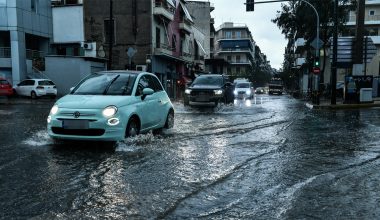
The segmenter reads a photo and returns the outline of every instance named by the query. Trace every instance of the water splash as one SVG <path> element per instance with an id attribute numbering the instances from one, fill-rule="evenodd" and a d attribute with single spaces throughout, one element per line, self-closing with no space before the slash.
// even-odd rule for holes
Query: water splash
<path id="1" fill-rule="evenodd" d="M 43 146 L 47 145 L 52 144 L 54 143 L 52 139 L 49 136 L 47 130 L 42 130 L 32 135 L 33 136 L 27 139 L 28 140 L 23 141 L 23 143 L 32 146 Z"/>

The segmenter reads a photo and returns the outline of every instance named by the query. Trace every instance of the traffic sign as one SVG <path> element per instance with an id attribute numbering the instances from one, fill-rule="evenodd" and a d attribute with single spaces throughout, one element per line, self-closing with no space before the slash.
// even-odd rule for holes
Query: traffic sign
<path id="1" fill-rule="evenodd" d="M 319 74 L 320 72 L 320 68 L 318 67 L 313 67 L 313 73 L 315 74 Z"/>
<path id="2" fill-rule="evenodd" d="M 317 49 L 321 49 L 323 45 L 323 41 L 320 39 L 315 38 L 310 44 L 313 48 L 319 50 Z"/>

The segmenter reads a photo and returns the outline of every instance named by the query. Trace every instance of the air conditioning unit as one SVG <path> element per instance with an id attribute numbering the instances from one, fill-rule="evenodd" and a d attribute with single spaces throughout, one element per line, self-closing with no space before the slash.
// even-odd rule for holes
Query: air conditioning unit
<path id="1" fill-rule="evenodd" d="M 373 102 L 372 93 L 372 88 L 361 88 L 360 91 L 360 102 Z"/>
<path id="2" fill-rule="evenodd" d="M 84 43 L 83 46 L 84 49 L 87 50 L 92 50 L 92 43 Z"/>
<path id="3" fill-rule="evenodd" d="M 136 71 L 142 71 L 146 72 L 147 70 L 147 66 L 145 65 L 136 65 Z"/>

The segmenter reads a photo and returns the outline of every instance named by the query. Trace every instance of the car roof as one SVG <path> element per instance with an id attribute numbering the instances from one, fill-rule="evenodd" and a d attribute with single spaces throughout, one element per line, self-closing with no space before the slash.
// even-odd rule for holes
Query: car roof
<path id="1" fill-rule="evenodd" d="M 121 74 L 125 73 L 126 74 L 135 74 L 137 75 L 141 73 L 148 73 L 146 72 L 141 71 L 129 70 L 111 70 L 107 71 L 101 71 L 96 73 L 107 74 L 114 74 L 116 73 Z"/>
<path id="2" fill-rule="evenodd" d="M 223 77 L 223 75 L 217 74 L 204 74 L 199 76 L 197 77 Z"/>

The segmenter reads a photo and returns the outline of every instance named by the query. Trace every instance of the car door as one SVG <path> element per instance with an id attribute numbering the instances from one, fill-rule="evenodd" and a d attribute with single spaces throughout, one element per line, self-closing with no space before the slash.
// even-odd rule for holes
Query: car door
<path id="1" fill-rule="evenodd" d="M 168 101 L 167 98 L 166 93 L 163 89 L 162 86 L 157 78 L 158 77 L 150 76 L 152 75 L 147 75 L 147 79 L 148 78 L 150 82 L 149 83 L 152 87 L 153 88 L 155 93 L 152 95 L 154 100 L 154 108 L 157 110 L 153 112 L 155 126 L 163 123 L 163 121 L 166 121 L 166 114 L 167 116 L 166 106 L 165 106 Z"/>
<path id="2" fill-rule="evenodd" d="M 150 88 L 154 90 L 147 75 L 144 75 L 140 77 L 140 78 L 137 85 L 136 96 L 139 100 L 141 100 L 137 105 L 137 109 L 138 113 L 140 116 L 141 126 L 141 130 L 144 130 L 149 129 L 155 126 L 157 118 L 157 115 L 156 110 L 158 101 L 155 95 L 156 94 L 149 95 L 144 98 L 143 97 L 143 90 L 146 88 Z"/>
<path id="3" fill-rule="evenodd" d="M 20 95 L 25 96 L 25 89 L 27 82 L 27 80 L 23 80 L 25 81 L 22 81 L 18 84 L 17 85 L 15 88 L 17 94 Z"/>

